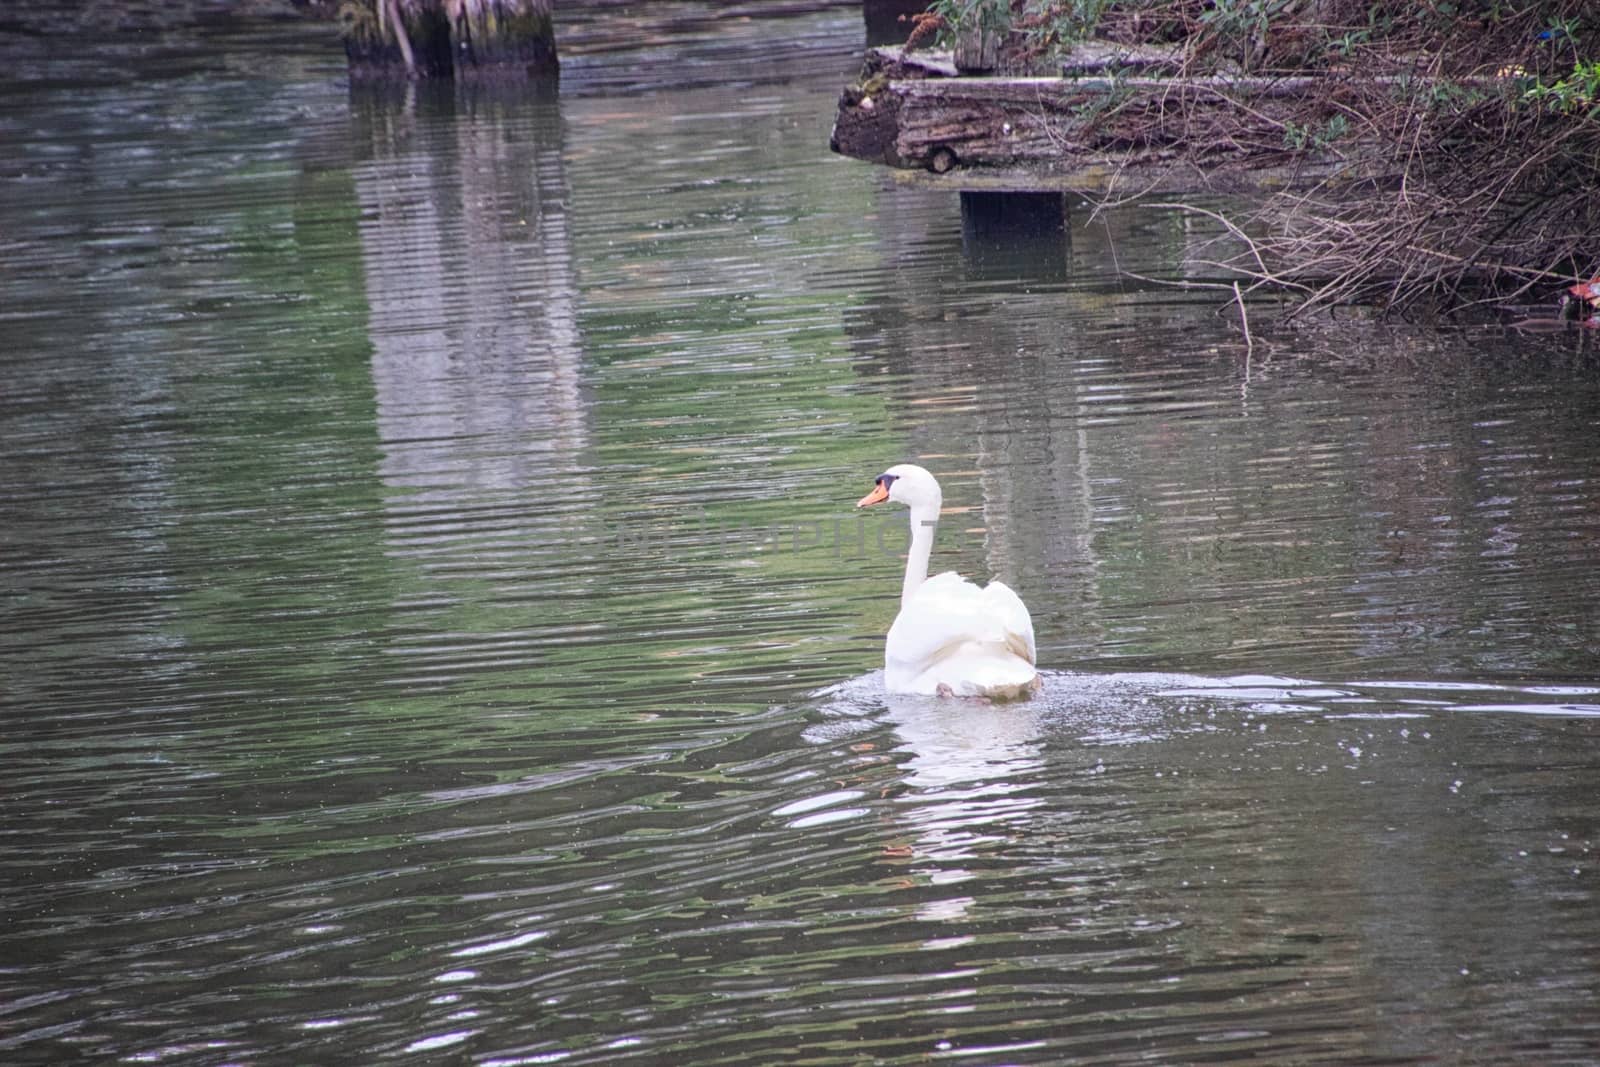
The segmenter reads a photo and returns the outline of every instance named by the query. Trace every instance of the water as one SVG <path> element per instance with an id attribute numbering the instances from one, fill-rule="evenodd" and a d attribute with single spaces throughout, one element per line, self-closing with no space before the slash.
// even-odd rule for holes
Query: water
<path id="1" fill-rule="evenodd" d="M 560 99 L 349 92 L 321 26 L 221 20 L 135 26 L 85 50 L 10 28 L 0 184 L 4 398 L 0 404 L 1 1054 L 5 1062 L 254 1063 L 1590 1063 L 1600 1060 L 1596 783 L 1600 765 L 1600 377 L 1586 336 L 1376 324 L 1354 315 L 1294 328 L 1253 304 L 1253 352 L 1213 292 L 1164 289 L 1117 275 L 1191 276 L 1200 231 L 1165 212 L 1075 213 L 1068 243 L 1018 256 L 963 231 L 953 199 L 826 153 L 833 97 L 854 68 L 860 15 L 842 6 L 795 18 L 714 21 L 678 5 L 638 46 L 608 39 L 602 17 L 571 23 Z M 850 507 L 885 466 L 910 458 L 941 475 L 947 506 L 933 565 L 1009 581 L 1032 607 L 1048 688 L 1033 704 L 993 708 L 885 698 L 877 672 L 899 585 L 903 514 L 857 516 Z"/>

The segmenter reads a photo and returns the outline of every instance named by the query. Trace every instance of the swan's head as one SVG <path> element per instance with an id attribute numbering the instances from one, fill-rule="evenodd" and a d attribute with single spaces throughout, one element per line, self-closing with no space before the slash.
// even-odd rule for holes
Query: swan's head
<path id="1" fill-rule="evenodd" d="M 915 510 L 931 510 L 936 516 L 943 503 L 940 486 L 932 474 L 922 467 L 912 464 L 900 464 L 890 468 L 876 478 L 873 490 L 859 501 L 857 507 L 869 506 L 890 500 L 902 503 Z"/>

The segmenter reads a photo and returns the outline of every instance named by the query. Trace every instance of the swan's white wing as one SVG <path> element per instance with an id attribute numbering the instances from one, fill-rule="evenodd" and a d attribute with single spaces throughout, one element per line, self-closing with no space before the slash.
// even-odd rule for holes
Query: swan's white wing
<path id="1" fill-rule="evenodd" d="M 994 619 L 980 589 L 954 572 L 946 572 L 926 580 L 903 606 L 890 629 L 887 641 L 888 659 L 907 664 L 927 664 L 935 661 L 954 647 L 975 640 L 1003 642 L 1004 636 Z"/>
<path id="2" fill-rule="evenodd" d="M 997 619 L 1007 635 L 1007 644 L 1030 664 L 1037 664 L 1035 637 L 1030 614 L 1018 595 L 1008 586 L 998 580 L 993 580 L 981 592 L 987 603 L 988 609 Z"/>
<path id="3" fill-rule="evenodd" d="M 1036 657 L 1032 623 L 1025 607 L 1013 591 L 998 581 L 983 590 L 950 571 L 925 581 L 902 608 L 889 633 L 886 648 L 887 683 L 903 691 L 930 691 L 941 682 L 960 691 L 969 682 L 980 692 L 994 685 L 1012 687 L 1031 678 Z"/>

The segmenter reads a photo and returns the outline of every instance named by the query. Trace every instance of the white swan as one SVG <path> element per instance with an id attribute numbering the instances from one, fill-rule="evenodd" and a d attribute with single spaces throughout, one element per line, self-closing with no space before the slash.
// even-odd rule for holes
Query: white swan
<path id="1" fill-rule="evenodd" d="M 902 591 L 901 608 L 886 638 L 885 687 L 894 693 L 1015 699 L 1031 695 L 1040 688 L 1032 623 L 1026 607 L 1011 589 L 997 580 L 982 589 L 951 571 L 927 578 L 927 568 L 943 497 L 938 482 L 924 467 L 903 463 L 888 469 L 876 479 L 874 489 L 857 503 L 860 508 L 891 500 L 906 504 L 910 510 L 911 537 Z"/>

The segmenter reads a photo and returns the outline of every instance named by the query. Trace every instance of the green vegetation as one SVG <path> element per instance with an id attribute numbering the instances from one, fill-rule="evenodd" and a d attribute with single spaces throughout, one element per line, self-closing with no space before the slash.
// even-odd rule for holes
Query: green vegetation
<path id="1" fill-rule="evenodd" d="M 1600 117 L 1600 60 L 1586 63 L 1581 60 L 1575 63 L 1570 74 L 1552 82 L 1531 79 L 1522 96 L 1525 102 L 1569 114 L 1579 114 L 1590 120 Z"/>
<path id="2" fill-rule="evenodd" d="M 1335 115 L 1317 127 L 1308 127 L 1292 121 L 1285 124 L 1284 131 L 1284 147 L 1292 151 L 1300 152 L 1309 148 L 1324 149 L 1333 145 L 1349 133 L 1349 123 L 1345 115 Z"/>

